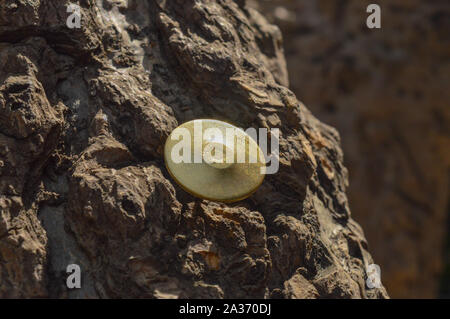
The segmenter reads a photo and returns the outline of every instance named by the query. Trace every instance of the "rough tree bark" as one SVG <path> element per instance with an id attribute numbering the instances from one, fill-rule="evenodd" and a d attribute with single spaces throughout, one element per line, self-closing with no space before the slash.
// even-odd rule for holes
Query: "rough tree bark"
<path id="1" fill-rule="evenodd" d="M 81 1 L 81 28 L 69 29 L 66 25 L 68 1 L 52 0 L 17 1 L 5 0 L 0 5 L 0 297 L 109 297 L 286 298 L 386 298 L 386 289 L 368 289 L 365 283 L 367 265 L 373 263 L 361 227 L 351 218 L 346 196 L 347 176 L 337 131 L 317 120 L 287 87 L 287 74 L 280 31 L 242 1 L 182 0 L 174 1 Z M 195 118 L 215 118 L 229 121 L 240 127 L 280 128 L 280 172 L 268 177 L 258 191 L 247 200 L 229 205 L 195 199 L 180 189 L 169 177 L 162 160 L 163 143 L 170 132 L 179 124 Z M 83 274 L 82 289 L 68 290 L 65 286 L 66 266 L 72 263 L 80 264 Z"/>

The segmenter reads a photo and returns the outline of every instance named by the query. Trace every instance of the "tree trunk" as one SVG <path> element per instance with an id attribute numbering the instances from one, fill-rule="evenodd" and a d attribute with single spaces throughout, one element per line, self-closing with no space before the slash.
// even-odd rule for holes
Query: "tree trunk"
<path id="1" fill-rule="evenodd" d="M 113 298 L 121 297 L 190 298 L 387 298 L 384 287 L 368 289 L 366 269 L 373 263 L 361 227 L 351 218 L 345 191 L 348 179 L 337 131 L 317 120 L 289 89 L 280 31 L 242 1 L 183 0 L 127 1 L 80 1 L 80 29 L 76 25 L 76 11 L 67 12 L 69 1 L 37 0 L 28 2 L 1 1 L 0 10 L 0 257 L 0 297 Z M 259 190 L 248 199 L 230 205 L 195 198 L 185 192 L 172 180 L 164 166 L 163 149 L 165 139 L 176 126 L 190 119 L 213 118 L 227 121 L 243 128 L 280 128 L 280 168 L 278 173 L 267 176 Z M 82 273 L 81 289 L 66 288 L 67 267 L 70 263 L 79 265 Z"/>

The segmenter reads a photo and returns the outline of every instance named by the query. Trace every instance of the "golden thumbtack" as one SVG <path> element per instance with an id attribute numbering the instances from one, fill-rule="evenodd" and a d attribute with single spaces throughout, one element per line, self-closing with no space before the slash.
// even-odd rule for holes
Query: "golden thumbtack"
<path id="1" fill-rule="evenodd" d="M 183 124 L 176 128 L 167 139 L 164 151 L 165 164 L 172 178 L 185 190 L 195 196 L 204 199 L 223 202 L 235 202 L 249 197 L 262 184 L 266 170 L 264 155 L 256 141 L 242 130 L 228 123 L 216 120 L 205 119 L 191 121 Z"/>

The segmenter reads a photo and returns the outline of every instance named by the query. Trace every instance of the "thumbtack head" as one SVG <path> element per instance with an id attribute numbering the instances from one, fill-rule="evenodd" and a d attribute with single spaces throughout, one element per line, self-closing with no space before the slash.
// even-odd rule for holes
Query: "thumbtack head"
<path id="1" fill-rule="evenodd" d="M 210 119 L 202 119 L 184 123 L 175 129 L 167 139 L 164 151 L 164 158 L 166 166 L 172 178 L 186 191 L 199 198 L 223 202 L 234 202 L 245 199 L 255 192 L 262 183 L 265 175 L 265 160 L 264 155 L 256 141 L 242 130 L 228 123 Z"/>

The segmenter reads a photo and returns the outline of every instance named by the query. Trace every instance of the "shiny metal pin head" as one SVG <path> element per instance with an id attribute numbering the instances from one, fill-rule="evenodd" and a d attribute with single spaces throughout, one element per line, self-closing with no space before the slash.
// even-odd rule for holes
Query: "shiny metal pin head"
<path id="1" fill-rule="evenodd" d="M 223 202 L 234 202 L 245 199 L 255 192 L 262 183 L 265 175 L 265 160 L 264 155 L 256 141 L 242 130 L 228 123 L 216 120 L 202 119 L 184 123 L 175 129 L 167 139 L 164 151 L 164 158 L 167 169 L 174 180 L 186 191 L 199 198 Z"/>

